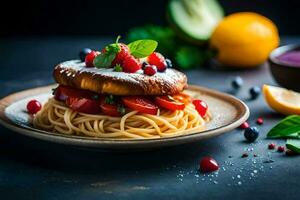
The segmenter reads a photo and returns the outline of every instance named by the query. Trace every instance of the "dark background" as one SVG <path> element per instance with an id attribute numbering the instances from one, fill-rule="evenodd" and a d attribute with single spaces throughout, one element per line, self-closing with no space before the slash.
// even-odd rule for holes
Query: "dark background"
<path id="1" fill-rule="evenodd" d="M 124 34 L 131 27 L 147 24 L 157 24 L 162 25 L 166 24 L 165 12 L 166 8 L 167 0 L 151 0 L 146 1 L 136 0 L 108 0 L 104 1 L 98 0 L 72 0 L 44 0 L 36 1 L 30 0 L 28 1 L 7 1 L 0 6 L 0 25 L 1 27 L 0 36 L 28 36 L 32 35 L 36 36 L 61 35 L 109 35 Z M 226 14 L 239 11 L 254 11 L 262 14 L 273 20 L 278 26 L 281 34 L 288 35 L 295 35 L 300 34 L 300 28 L 299 24 L 300 14 L 298 10 L 300 7 L 300 1 L 294 0 L 253 0 L 249 1 L 233 0 L 219 0 L 224 7 Z"/>

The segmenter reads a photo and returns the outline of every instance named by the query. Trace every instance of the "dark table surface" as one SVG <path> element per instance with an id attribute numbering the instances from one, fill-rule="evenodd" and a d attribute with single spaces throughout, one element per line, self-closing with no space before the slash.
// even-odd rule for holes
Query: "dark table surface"
<path id="1" fill-rule="evenodd" d="M 191 144 L 153 151 L 125 153 L 94 152 L 82 150 L 36 140 L 17 134 L 0 126 L 0 191 L 1 199 L 138 199 L 199 199 L 203 198 L 216 199 L 299 199 L 300 167 L 300 156 L 288 157 L 281 153 L 267 149 L 267 143 L 274 142 L 279 145 L 285 145 L 285 140 L 269 140 L 265 137 L 268 130 L 283 117 L 271 111 L 261 95 L 256 101 L 249 101 L 248 88 L 255 85 L 260 86 L 264 83 L 274 84 L 266 64 L 259 69 L 241 71 L 214 69 L 198 69 L 186 72 L 190 83 L 210 87 L 227 93 L 230 88 L 230 79 L 237 75 L 243 77 L 245 84 L 237 96 L 246 102 L 252 112 L 248 122 L 254 126 L 256 118 L 262 116 L 266 123 L 260 127 L 260 136 L 257 142 L 252 144 L 245 143 L 242 130 L 235 130 L 211 139 Z M 29 88 L 53 83 L 51 72 L 56 63 L 66 60 L 76 58 L 79 50 L 84 47 L 99 48 L 112 40 L 108 38 L 0 38 L 0 97 L 4 97 L 10 93 Z M 200 174 L 197 169 L 199 161 L 205 155 L 211 155 L 217 160 L 221 167 L 218 173 L 207 175 Z M 289 43 L 300 42 L 300 38 L 283 37 L 282 43 Z M 241 158 L 243 152 L 248 152 L 249 157 Z M 257 153 L 258 157 L 252 155 Z"/>

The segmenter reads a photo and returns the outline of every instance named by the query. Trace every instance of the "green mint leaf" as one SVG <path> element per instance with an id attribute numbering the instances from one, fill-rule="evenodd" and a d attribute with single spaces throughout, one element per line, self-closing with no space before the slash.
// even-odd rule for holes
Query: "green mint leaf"
<path id="1" fill-rule="evenodd" d="M 154 40 L 136 40 L 138 41 L 131 42 L 128 46 L 132 55 L 137 58 L 142 58 L 146 57 L 152 53 L 154 52 L 157 47 L 158 43 Z"/>
<path id="2" fill-rule="evenodd" d="M 115 59 L 116 55 L 121 49 L 118 43 L 112 43 L 114 44 L 107 45 L 105 48 L 105 53 L 102 53 L 97 56 L 94 60 L 93 63 L 96 68 L 103 68 L 110 67 L 113 60 Z M 119 36 L 117 39 L 118 40 Z"/>
<path id="3" fill-rule="evenodd" d="M 300 139 L 300 116 L 298 115 L 291 115 L 282 120 L 268 132 L 267 137 L 272 138 L 296 138 Z"/>
<path id="4" fill-rule="evenodd" d="M 294 139 L 288 139 L 286 143 L 286 147 L 294 152 L 295 152 L 299 154 L 300 154 L 300 140 Z"/>
<path id="5" fill-rule="evenodd" d="M 96 57 L 95 58 L 93 62 L 94 66 L 97 68 L 103 68 L 110 67 L 112 62 L 115 58 L 116 57 L 116 53 L 108 53 L 110 54 L 104 53 L 106 54 L 100 54 Z"/>

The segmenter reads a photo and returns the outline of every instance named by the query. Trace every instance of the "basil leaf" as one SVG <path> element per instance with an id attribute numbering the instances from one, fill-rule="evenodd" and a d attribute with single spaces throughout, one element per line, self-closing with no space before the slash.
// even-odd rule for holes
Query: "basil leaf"
<path id="1" fill-rule="evenodd" d="M 154 52 L 157 47 L 158 43 L 154 40 L 136 40 L 138 41 L 131 42 L 128 46 L 130 50 L 130 52 L 134 57 L 138 58 L 142 58 L 146 57 L 152 53 Z"/>
<path id="2" fill-rule="evenodd" d="M 272 138 L 299 138 L 300 140 L 300 116 L 298 115 L 291 115 L 282 120 L 268 132 L 267 137 Z"/>
<path id="3" fill-rule="evenodd" d="M 101 54 L 94 58 L 94 59 L 93 63 L 95 67 L 100 68 L 110 67 L 110 66 L 116 55 L 116 53 L 112 54 Z"/>
<path id="4" fill-rule="evenodd" d="M 300 140 L 294 139 L 288 139 L 286 145 L 287 148 L 297 153 L 300 153 Z"/>

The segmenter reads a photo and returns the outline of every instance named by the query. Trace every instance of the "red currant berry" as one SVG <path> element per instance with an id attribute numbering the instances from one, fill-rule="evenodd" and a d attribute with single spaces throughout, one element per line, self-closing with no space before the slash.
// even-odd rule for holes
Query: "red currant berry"
<path id="1" fill-rule="evenodd" d="M 263 118 L 258 118 L 256 122 L 258 125 L 262 125 L 264 123 Z"/>
<path id="2" fill-rule="evenodd" d="M 239 128 L 244 129 L 246 129 L 250 127 L 247 121 L 246 121 L 240 125 Z"/>
<path id="3" fill-rule="evenodd" d="M 159 53 L 158 52 L 154 52 L 148 56 L 148 62 L 150 65 L 154 65 L 156 66 L 158 71 L 161 72 L 165 71 L 167 67 L 167 64 L 164 57 Z"/>
<path id="4" fill-rule="evenodd" d="M 42 106 L 40 102 L 36 100 L 32 100 L 28 102 L 27 105 L 27 110 L 29 114 L 35 114 L 39 111 L 41 110 Z"/>
<path id="5" fill-rule="evenodd" d="M 156 66 L 152 65 L 146 65 L 144 69 L 144 74 L 151 76 L 155 74 L 156 74 L 157 70 Z"/>
<path id="6" fill-rule="evenodd" d="M 276 145 L 274 143 L 270 143 L 269 145 L 268 143 L 268 149 L 275 149 Z"/>
<path id="7" fill-rule="evenodd" d="M 297 154 L 293 151 L 289 149 L 287 149 L 285 153 L 286 153 L 287 156 L 293 156 Z"/>
<path id="8" fill-rule="evenodd" d="M 283 146 L 279 146 L 277 149 L 278 152 L 284 152 L 285 151 L 285 147 Z"/>
<path id="9" fill-rule="evenodd" d="M 92 51 L 86 55 L 85 60 L 86 67 L 94 67 L 93 61 L 96 56 L 100 54 L 100 52 L 96 51 Z"/>
<path id="10" fill-rule="evenodd" d="M 200 162 L 200 171 L 204 173 L 209 173 L 215 171 L 219 169 L 219 166 L 215 159 L 211 158 L 213 157 L 208 156 L 203 158 L 202 158 Z"/>

